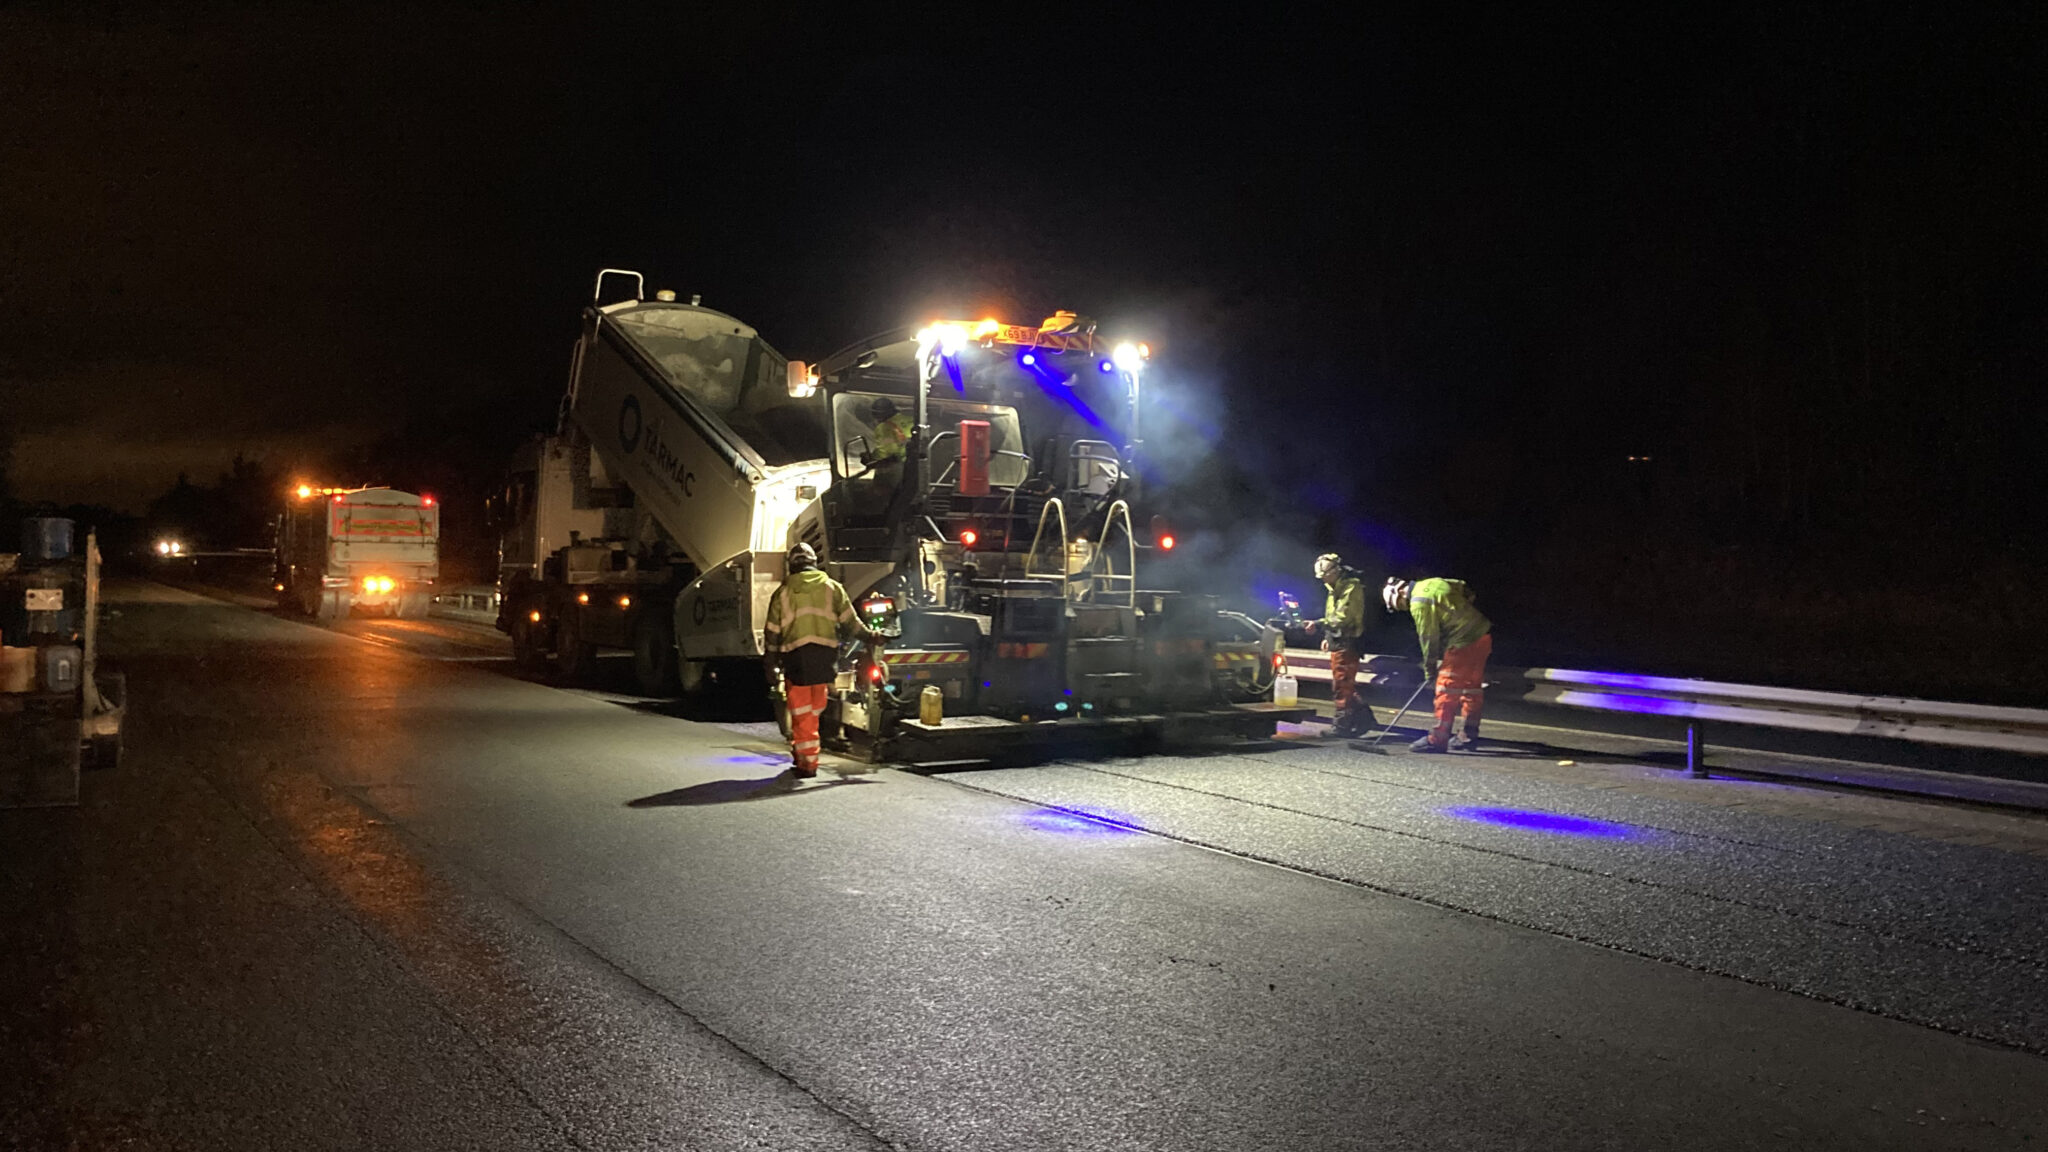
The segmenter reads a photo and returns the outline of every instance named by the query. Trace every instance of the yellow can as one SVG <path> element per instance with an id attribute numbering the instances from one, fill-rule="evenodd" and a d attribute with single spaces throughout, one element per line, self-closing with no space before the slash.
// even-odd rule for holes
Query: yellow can
<path id="1" fill-rule="evenodd" d="M 920 693 L 919 720 L 925 725 L 935 727 L 941 724 L 943 716 L 943 693 L 937 685 L 926 685 Z"/>

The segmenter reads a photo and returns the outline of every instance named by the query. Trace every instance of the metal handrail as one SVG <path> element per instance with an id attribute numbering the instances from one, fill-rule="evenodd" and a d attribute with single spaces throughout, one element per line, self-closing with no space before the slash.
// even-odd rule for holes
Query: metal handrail
<path id="1" fill-rule="evenodd" d="M 1099 440 L 1076 440 L 1069 449 L 1069 488 L 1079 491 L 1086 488 L 1085 484 L 1080 483 L 1081 477 L 1076 465 L 1084 461 L 1109 463 L 1115 465 L 1117 472 L 1117 482 L 1121 484 L 1125 462 L 1113 443 Z M 1083 452 L 1084 448 L 1098 448 L 1108 449 L 1108 455 L 1098 455 L 1091 451 Z"/>
<path id="2" fill-rule="evenodd" d="M 1025 574 L 1027 578 L 1041 578 L 1055 575 L 1062 581 L 1062 596 L 1066 597 L 1066 575 L 1068 530 L 1062 501 L 1057 497 L 1050 497 L 1042 508 L 1030 551 L 1026 555 L 1026 565 Z M 1038 572 L 1036 565 L 1040 550 L 1039 546 L 1044 537 L 1048 514 L 1057 513 L 1059 540 L 1059 570 L 1055 573 Z"/>
<path id="3" fill-rule="evenodd" d="M 1100 545 L 1090 563 L 1090 588 L 1101 590 L 1105 603 L 1116 604 L 1116 597 L 1122 596 L 1121 607 L 1135 606 L 1135 536 L 1131 523 L 1128 503 L 1120 499 L 1112 504 L 1104 520 Z M 1098 571 L 1114 553 L 1111 544 L 1112 530 L 1120 524 L 1123 532 L 1127 567 L 1123 573 Z"/>

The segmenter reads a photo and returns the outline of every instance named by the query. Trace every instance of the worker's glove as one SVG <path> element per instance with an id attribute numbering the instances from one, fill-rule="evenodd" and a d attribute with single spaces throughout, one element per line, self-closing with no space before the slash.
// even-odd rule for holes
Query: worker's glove
<path id="1" fill-rule="evenodd" d="M 1320 642 L 1320 650 L 1327 652 L 1333 651 L 1331 640 L 1325 639 Z"/>

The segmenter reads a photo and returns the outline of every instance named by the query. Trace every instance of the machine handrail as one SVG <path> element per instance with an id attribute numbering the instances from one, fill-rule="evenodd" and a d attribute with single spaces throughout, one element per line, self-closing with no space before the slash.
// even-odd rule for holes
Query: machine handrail
<path id="1" fill-rule="evenodd" d="M 1057 497 L 1050 497 L 1042 508 L 1030 550 L 1026 555 L 1026 565 L 1025 574 L 1027 578 L 1039 578 L 1055 576 L 1061 580 L 1063 598 L 1067 597 L 1066 563 L 1068 536 L 1068 530 L 1062 501 Z M 1040 544 L 1044 537 L 1048 514 L 1057 513 L 1059 538 L 1059 570 L 1055 573 L 1040 572 L 1036 568 Z"/>
<path id="2" fill-rule="evenodd" d="M 946 468 L 928 486 L 935 487 L 949 481 L 957 470 L 959 461 L 956 455 L 947 458 Z M 957 430 L 949 429 L 934 434 L 927 443 L 927 460 L 932 458 L 939 443 L 947 437 L 959 438 Z M 1013 450 L 998 449 L 991 451 L 991 457 L 1003 456 L 1017 458 L 1030 463 L 1031 457 L 1027 454 Z M 1031 478 L 1028 473 L 1015 484 L 1005 486 L 991 481 L 990 488 L 996 490 L 1013 491 Z"/>
<path id="3" fill-rule="evenodd" d="M 1090 563 L 1090 575 L 1091 587 L 1100 587 L 1107 601 L 1114 604 L 1117 596 L 1122 595 L 1121 607 L 1135 606 L 1136 575 L 1135 570 L 1135 536 L 1131 523 L 1128 503 L 1120 499 L 1112 503 L 1105 517 L 1100 545 Z M 1111 531 L 1120 523 L 1122 528 L 1127 562 L 1125 572 L 1121 574 L 1112 571 L 1099 573 L 1095 570 L 1101 566 L 1111 554 Z M 1115 588 L 1121 582 L 1122 589 Z"/>

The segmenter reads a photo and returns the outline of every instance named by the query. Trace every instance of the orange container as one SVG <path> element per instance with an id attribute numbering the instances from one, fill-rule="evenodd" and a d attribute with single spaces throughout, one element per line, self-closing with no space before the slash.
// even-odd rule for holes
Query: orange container
<path id="1" fill-rule="evenodd" d="M 31 647 L 10 647 L 0 646 L 0 693 L 26 693 L 34 691 L 36 684 L 36 649 Z"/>

